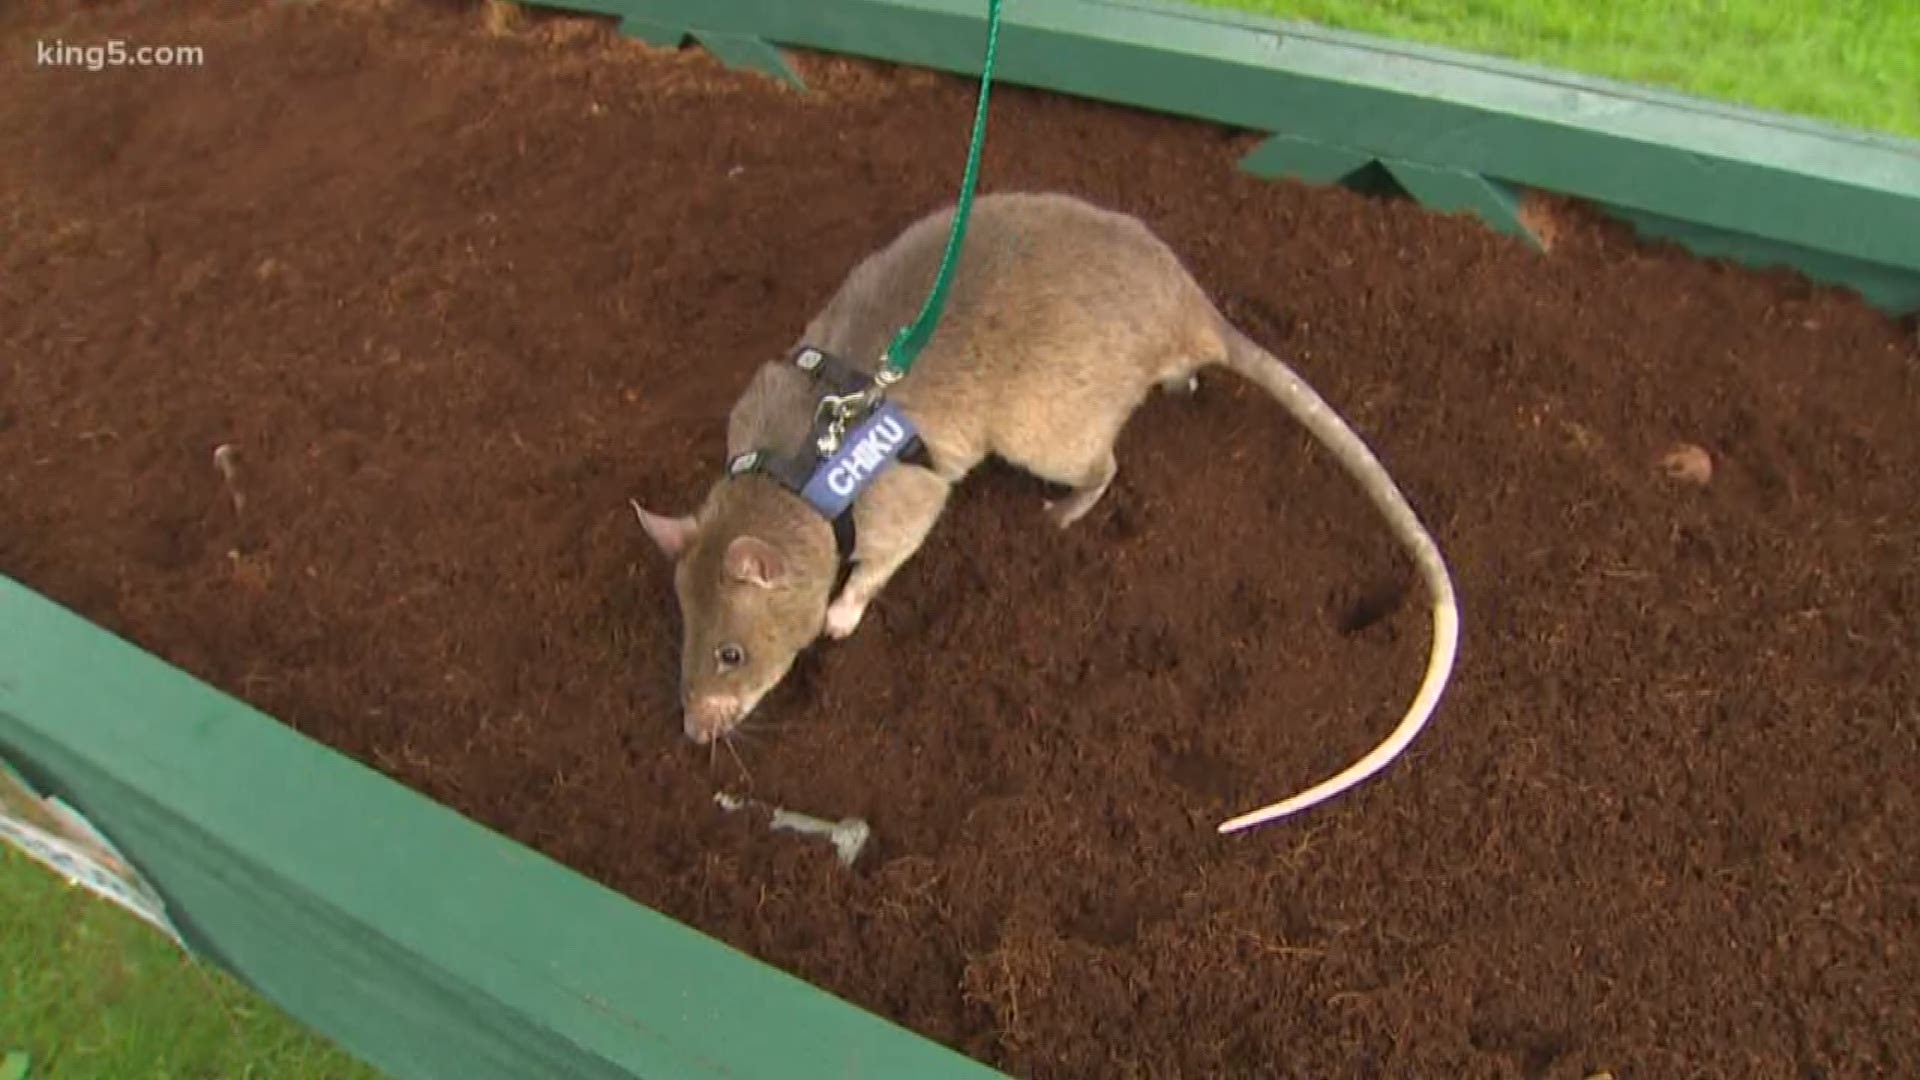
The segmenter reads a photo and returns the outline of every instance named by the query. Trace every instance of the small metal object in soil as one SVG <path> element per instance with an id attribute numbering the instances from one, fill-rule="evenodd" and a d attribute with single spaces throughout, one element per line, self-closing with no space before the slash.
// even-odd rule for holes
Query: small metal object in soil
<path id="1" fill-rule="evenodd" d="M 771 816 L 770 827 L 826 838 L 835 846 L 840 863 L 850 868 L 872 834 L 869 825 L 860 818 L 845 818 L 835 822 L 767 805 L 757 800 L 746 799 L 723 792 L 714 794 L 714 801 L 725 811 L 734 812 L 749 807 L 770 811 Z"/>

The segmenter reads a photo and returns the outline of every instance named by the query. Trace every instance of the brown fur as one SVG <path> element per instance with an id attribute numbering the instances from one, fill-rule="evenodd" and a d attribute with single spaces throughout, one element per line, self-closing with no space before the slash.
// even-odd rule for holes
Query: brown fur
<path id="1" fill-rule="evenodd" d="M 1190 390 L 1200 367 L 1225 365 L 1267 389 L 1332 449 L 1386 514 L 1451 618 L 1452 590 L 1436 548 L 1370 450 L 1299 377 L 1226 322 L 1171 249 L 1133 218 L 1058 194 L 999 194 L 978 198 L 941 321 L 908 375 L 888 392 L 919 428 L 932 468 L 900 463 L 880 474 L 854 505 L 857 545 L 853 572 L 838 599 L 828 597 L 837 566 L 831 528 L 794 495 L 760 478 L 721 479 L 696 515 L 674 520 L 641 511 L 643 524 L 677 565 L 676 585 L 685 627 L 683 686 L 689 736 L 703 742 L 729 732 L 786 673 L 798 652 L 820 633 L 842 638 L 855 629 L 867 605 L 922 543 L 943 511 L 950 489 L 991 454 L 1073 491 L 1047 511 L 1065 528 L 1095 506 L 1115 474 L 1114 446 L 1124 424 L 1153 389 Z M 922 219 L 857 266 L 800 338 L 871 372 L 896 332 L 915 318 L 934 281 L 952 219 L 951 207 Z M 816 402 L 805 376 L 782 361 L 758 370 L 729 418 L 728 455 L 755 449 L 796 452 L 806 441 Z M 743 540 L 773 553 L 774 573 L 756 582 L 728 572 L 726 554 Z M 716 650 L 730 642 L 748 650 L 746 663 L 723 673 L 715 665 Z M 1431 673 L 1421 698 L 1429 712 L 1446 672 Z"/>

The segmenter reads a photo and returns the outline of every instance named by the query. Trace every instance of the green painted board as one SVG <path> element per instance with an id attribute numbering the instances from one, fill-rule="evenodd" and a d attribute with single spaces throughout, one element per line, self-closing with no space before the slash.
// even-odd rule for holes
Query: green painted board
<path id="1" fill-rule="evenodd" d="M 1478 175 L 1493 193 L 1516 186 L 1563 194 L 1688 225 L 1689 238 L 1712 236 L 1720 254 L 1752 237 L 1750 256 L 1806 258 L 1794 265 L 1813 276 L 1856 272 L 1881 283 L 1876 296 L 1898 296 L 1884 281 L 1920 275 L 1920 143 L 1500 60 L 1240 14 L 1141 0 L 1006 0 L 996 79 L 1261 131 L 1445 174 Z M 543 0 L 551 6 L 640 18 L 652 23 L 972 74 L 981 64 L 987 4 L 980 0 Z"/>
<path id="2" fill-rule="evenodd" d="M 1920 312 L 1920 274 L 1848 259 L 1831 253 L 1772 243 L 1636 210 L 1602 205 L 1599 209 L 1633 226 L 1645 238 L 1675 242 L 1704 257 L 1725 258 L 1757 268 L 1793 266 L 1815 281 L 1846 285 L 1878 308 L 1893 312 Z"/>
<path id="3" fill-rule="evenodd" d="M 1254 175 L 1271 178 L 1285 177 L 1316 184 L 1346 183 L 1357 173 L 1376 162 L 1375 156 L 1348 147 L 1329 144 L 1288 135 L 1274 135 L 1261 143 L 1242 160 L 1242 167 Z"/>
<path id="4" fill-rule="evenodd" d="M 73 803 L 153 880 L 194 950 L 219 961 L 294 1015 L 394 1077 L 493 1080 L 746 1077 L 783 1078 L 905 1077 L 970 1080 L 998 1074 L 614 893 L 308 739 L 11 581 L 0 577 L 0 752 L 39 788 Z"/>
<path id="5" fill-rule="evenodd" d="M 695 34 L 704 47 L 728 67 L 741 70 L 752 70 L 771 75 L 796 88 L 804 88 L 804 83 L 788 64 L 776 47 L 755 36 L 706 31 Z"/>
<path id="6" fill-rule="evenodd" d="M 1542 247 L 1520 219 L 1522 195 L 1510 185 L 1475 173 L 1383 158 L 1380 162 L 1395 182 L 1421 204 L 1443 213 L 1472 213 L 1500 231 L 1520 238 L 1538 248 Z"/>

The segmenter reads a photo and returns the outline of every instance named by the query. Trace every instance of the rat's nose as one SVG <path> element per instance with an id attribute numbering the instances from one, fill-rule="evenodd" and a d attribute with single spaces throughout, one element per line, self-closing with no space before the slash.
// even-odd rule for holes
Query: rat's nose
<path id="1" fill-rule="evenodd" d="M 715 694 L 688 698 L 683 719 L 686 735 L 697 744 L 705 744 L 726 733 L 737 723 L 741 711 L 739 698 L 730 695 Z"/>

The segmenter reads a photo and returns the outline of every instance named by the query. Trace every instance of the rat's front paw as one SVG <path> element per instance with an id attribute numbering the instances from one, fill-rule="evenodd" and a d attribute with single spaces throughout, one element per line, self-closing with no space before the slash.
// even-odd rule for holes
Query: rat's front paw
<path id="1" fill-rule="evenodd" d="M 852 602 L 843 597 L 831 603 L 825 618 L 824 631 L 825 635 L 834 640 L 842 640 L 852 634 L 860 622 L 864 613 L 865 604 Z"/>

